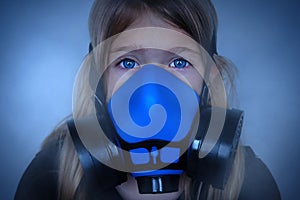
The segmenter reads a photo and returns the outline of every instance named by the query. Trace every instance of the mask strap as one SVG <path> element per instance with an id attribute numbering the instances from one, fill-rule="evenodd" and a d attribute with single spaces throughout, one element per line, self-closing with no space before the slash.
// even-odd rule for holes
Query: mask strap
<path id="1" fill-rule="evenodd" d="M 208 88 L 205 82 L 203 81 L 202 89 L 201 94 L 201 105 L 204 106 L 209 105 L 209 93 Z"/>

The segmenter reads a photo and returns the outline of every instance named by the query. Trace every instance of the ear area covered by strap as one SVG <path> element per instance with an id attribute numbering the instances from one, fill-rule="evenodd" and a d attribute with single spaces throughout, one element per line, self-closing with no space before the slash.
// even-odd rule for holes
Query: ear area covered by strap
<path id="1" fill-rule="evenodd" d="M 67 123 L 71 137 L 75 147 L 80 162 L 83 169 L 84 174 L 85 178 L 85 182 L 86 182 L 94 188 L 97 188 L 97 190 L 104 190 L 103 191 L 109 190 L 122 183 L 127 181 L 127 177 L 126 173 L 118 171 L 107 166 L 103 164 L 91 155 L 82 142 L 79 136 L 75 126 L 74 119 L 70 119 Z"/>
<path id="2" fill-rule="evenodd" d="M 244 113 L 240 110 L 234 109 L 227 109 L 225 121 L 221 134 L 213 148 L 204 158 L 199 158 L 199 153 L 207 132 L 209 124 L 210 124 L 212 108 L 209 106 L 201 106 L 201 115 L 199 127 L 196 137 L 196 141 L 200 144 L 195 148 L 191 148 L 189 159 L 187 165 L 187 174 L 191 177 L 203 182 L 211 185 L 215 188 L 224 189 L 228 179 L 231 171 L 238 146 L 239 141 L 242 127 Z M 221 113 L 223 108 L 219 108 Z"/>

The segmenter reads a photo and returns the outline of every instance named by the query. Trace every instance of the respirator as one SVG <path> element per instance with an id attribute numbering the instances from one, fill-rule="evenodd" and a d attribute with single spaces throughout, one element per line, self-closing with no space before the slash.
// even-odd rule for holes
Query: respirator
<path id="1" fill-rule="evenodd" d="M 128 157 L 124 155 L 124 164 L 129 165 L 132 170 L 131 175 L 137 179 L 140 193 L 171 192 L 178 190 L 178 184 L 179 176 L 185 169 L 187 161 L 186 151 L 195 137 L 199 122 L 199 111 L 200 99 L 193 89 L 166 70 L 154 65 L 145 65 L 127 80 L 113 95 L 108 103 L 108 112 L 116 130 L 116 144 L 121 148 L 128 151 Z"/>
<path id="2" fill-rule="evenodd" d="M 99 96 L 103 93 L 100 80 L 95 95 L 95 108 L 97 112 L 98 121 L 107 136 L 112 143 L 122 150 L 119 155 L 123 165 L 132 176 L 136 178 L 140 193 L 144 194 L 151 193 L 165 193 L 178 191 L 179 178 L 185 171 L 188 176 L 223 190 L 230 173 L 240 137 L 243 118 L 243 112 L 235 109 L 213 108 L 207 104 L 208 91 L 204 82 L 201 95 L 197 94 L 189 85 L 170 72 L 156 65 L 145 65 L 124 82 L 112 95 L 108 102 L 104 103 L 99 100 Z M 80 140 L 74 122 L 71 120 L 67 123 L 84 171 L 91 180 L 89 181 L 108 187 L 113 187 L 126 181 L 126 173 L 106 166 L 92 156 Z M 212 149 L 201 159 L 199 154 L 210 125 L 213 110 L 217 112 L 226 112 L 224 126 Z M 104 177 L 109 177 L 109 180 L 104 180 Z"/>

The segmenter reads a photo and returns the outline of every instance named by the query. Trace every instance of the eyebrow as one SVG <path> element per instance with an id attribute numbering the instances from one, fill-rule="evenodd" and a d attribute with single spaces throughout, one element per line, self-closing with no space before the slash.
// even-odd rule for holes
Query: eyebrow
<path id="1" fill-rule="evenodd" d="M 127 46 L 122 46 L 111 50 L 110 53 L 123 52 L 129 52 L 140 49 L 144 49 L 141 47 L 139 47 L 135 45 L 129 45 Z M 184 47 L 174 47 L 172 48 L 164 51 L 168 51 L 171 52 L 175 54 L 179 54 L 186 51 L 189 52 L 194 53 L 192 54 L 197 54 L 197 55 L 201 52 L 198 52 L 190 48 Z"/>
<path id="2" fill-rule="evenodd" d="M 128 52 L 140 49 L 141 48 L 136 47 L 138 46 L 133 45 L 129 45 L 127 46 L 122 46 L 117 48 L 111 49 L 110 53 L 122 52 L 123 51 Z"/>
<path id="3" fill-rule="evenodd" d="M 186 51 L 189 52 L 199 55 L 197 54 L 201 53 L 190 48 L 184 47 L 175 47 L 170 49 L 167 51 L 173 52 L 171 53 L 179 54 Z"/>

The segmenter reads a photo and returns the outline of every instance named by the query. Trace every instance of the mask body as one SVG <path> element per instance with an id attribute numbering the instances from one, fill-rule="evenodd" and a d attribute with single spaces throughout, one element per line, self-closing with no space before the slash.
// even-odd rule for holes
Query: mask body
<path id="1" fill-rule="evenodd" d="M 179 176 L 185 169 L 188 153 L 188 149 L 194 139 L 197 132 L 199 121 L 199 111 L 200 99 L 193 89 L 177 77 L 166 70 L 154 65 L 145 65 L 128 79 L 112 96 L 108 103 L 108 112 L 111 119 L 116 130 L 115 141 L 118 147 L 124 150 L 121 155 L 127 168 L 132 169 L 131 174 L 136 177 L 143 193 L 151 193 L 177 191 Z"/>

